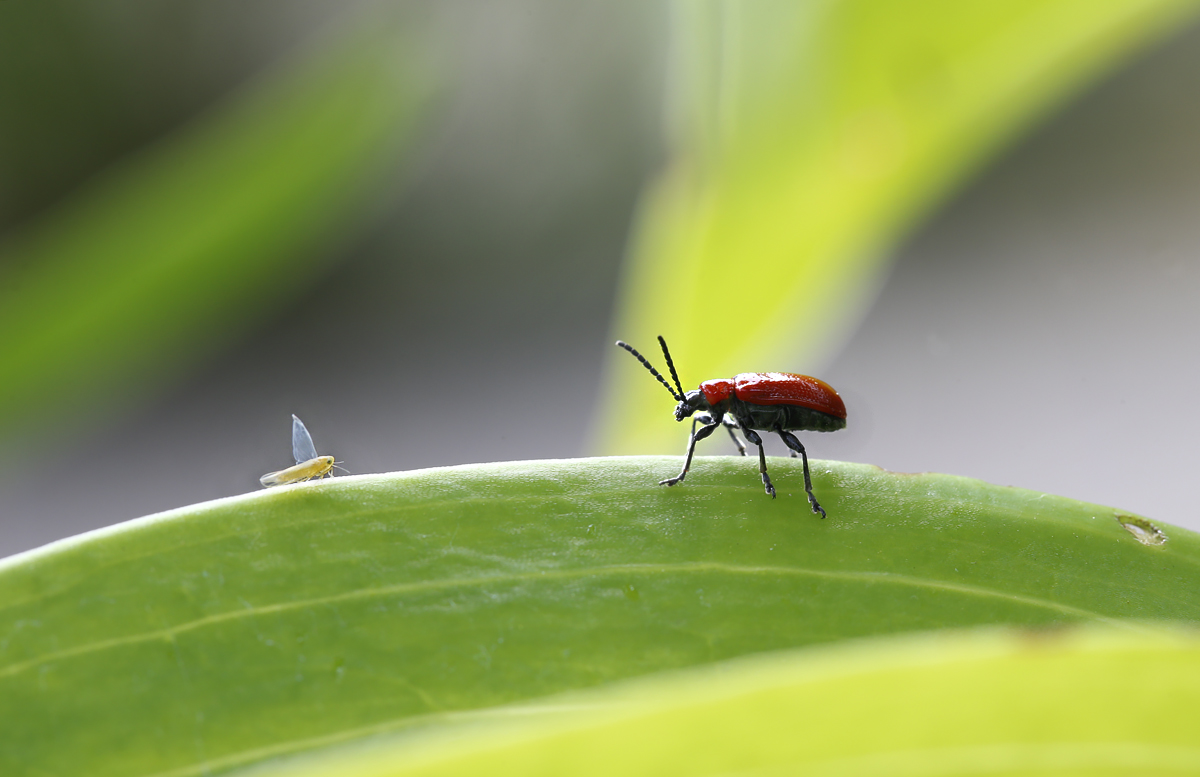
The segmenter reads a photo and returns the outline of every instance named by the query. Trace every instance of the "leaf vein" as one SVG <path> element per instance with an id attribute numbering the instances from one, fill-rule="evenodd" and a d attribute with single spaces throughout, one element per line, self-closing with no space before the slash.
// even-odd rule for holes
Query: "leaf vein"
<path id="1" fill-rule="evenodd" d="M 490 585 L 551 580 L 566 580 L 600 576 L 656 573 L 699 573 L 712 572 L 741 575 L 771 575 L 802 576 L 862 583 L 899 585 L 1002 600 L 1036 608 L 1052 610 L 1072 617 L 1128 627 L 1127 621 L 1050 600 L 971 585 L 885 572 L 822 570 L 793 567 L 747 566 L 715 562 L 686 562 L 669 564 L 627 564 L 568 569 L 542 569 L 526 572 L 403 583 L 387 586 L 353 590 L 331 595 L 232 610 L 152 631 L 102 640 L 60 650 L 0 668 L 0 678 L 10 677 L 41 665 L 105 650 L 160 640 L 170 642 L 181 634 L 245 618 L 272 615 L 309 608 L 387 596 Z"/>

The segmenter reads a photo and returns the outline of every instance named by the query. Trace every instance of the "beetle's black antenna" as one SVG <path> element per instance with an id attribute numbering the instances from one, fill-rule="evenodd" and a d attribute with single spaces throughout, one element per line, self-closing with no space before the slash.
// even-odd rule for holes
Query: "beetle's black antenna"
<path id="1" fill-rule="evenodd" d="M 683 390 L 664 338 L 659 334 L 658 339 L 660 344 L 670 371 L 677 387 L 679 401 L 683 401 L 685 394 Z"/>
<path id="2" fill-rule="evenodd" d="M 626 350 L 639 360 L 644 367 L 664 386 L 676 401 L 684 401 L 684 397 L 682 393 L 676 394 L 676 392 L 659 372 L 649 363 L 647 359 L 631 346 L 622 341 L 617 341 L 616 345 Z"/>

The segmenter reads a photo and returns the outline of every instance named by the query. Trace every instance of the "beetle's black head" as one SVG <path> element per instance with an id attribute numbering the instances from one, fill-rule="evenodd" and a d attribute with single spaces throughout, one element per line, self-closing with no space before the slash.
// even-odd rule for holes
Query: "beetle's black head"
<path id="1" fill-rule="evenodd" d="M 704 394 L 700 389 L 686 392 L 675 408 L 674 414 L 677 421 L 682 421 L 687 418 L 700 411 L 707 411 L 711 409 L 708 401 Z"/>

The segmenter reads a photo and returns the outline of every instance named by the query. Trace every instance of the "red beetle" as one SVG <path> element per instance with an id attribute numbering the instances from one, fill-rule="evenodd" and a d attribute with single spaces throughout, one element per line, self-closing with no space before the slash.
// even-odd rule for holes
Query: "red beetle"
<path id="1" fill-rule="evenodd" d="M 741 454 L 745 456 L 745 446 L 732 430 L 740 427 L 748 440 L 759 447 L 760 472 L 766 492 L 774 498 L 776 493 L 768 475 L 762 440 L 755 430 L 777 433 L 792 452 L 802 458 L 805 487 L 814 513 L 827 516 L 813 494 L 806 451 L 792 431 L 812 431 L 829 432 L 846 428 L 846 410 L 841 398 L 833 388 L 819 379 L 793 373 L 741 373 L 732 379 L 704 381 L 697 390 L 684 393 L 664 338 L 659 336 L 659 341 L 675 384 L 674 389 L 638 351 L 620 340 L 615 344 L 628 351 L 665 386 L 678 403 L 674 412 L 677 422 L 692 415 L 693 425 L 683 470 L 678 476 L 660 481 L 660 485 L 671 486 L 683 481 L 691 465 L 696 443 L 712 434 L 718 426 L 725 425 Z M 704 424 L 697 433 L 696 423 Z"/>

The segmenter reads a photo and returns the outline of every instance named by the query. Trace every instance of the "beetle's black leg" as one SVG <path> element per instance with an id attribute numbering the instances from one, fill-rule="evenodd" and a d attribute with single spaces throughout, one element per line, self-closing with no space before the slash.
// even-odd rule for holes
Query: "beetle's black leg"
<path id="1" fill-rule="evenodd" d="M 742 425 L 743 432 L 749 442 L 758 446 L 759 450 L 760 468 L 760 472 L 766 493 L 770 494 L 775 499 L 776 493 L 767 472 L 763 442 L 761 438 L 754 430 Z"/>
<path id="2" fill-rule="evenodd" d="M 736 421 L 726 414 L 721 422 L 727 429 L 740 455 L 746 456 L 746 449 L 744 443 L 739 439 L 733 431 L 733 429 L 739 428 Z M 695 435 L 697 424 L 709 425 L 714 423 L 711 414 L 704 412 L 699 412 L 693 418 L 693 422 L 691 433 Z"/>
<path id="3" fill-rule="evenodd" d="M 684 466 L 681 472 L 678 476 L 660 481 L 658 485 L 665 485 L 672 486 L 684 480 L 685 477 L 690 468 L 696 443 L 712 434 L 712 433 L 720 424 L 719 420 L 703 427 L 698 431 L 690 435 L 688 449 Z"/>
<path id="4" fill-rule="evenodd" d="M 746 446 L 736 434 L 733 429 L 740 428 L 737 422 L 731 416 L 725 415 L 723 422 L 731 438 L 738 450 L 740 456 L 746 456 Z"/>
<path id="5" fill-rule="evenodd" d="M 813 494 L 807 457 L 805 449 L 798 439 L 792 433 L 778 429 L 776 431 L 791 450 L 798 453 L 802 459 L 805 488 L 809 498 L 813 513 L 819 513 L 822 519 L 826 517 L 826 512 L 820 505 Z"/>

